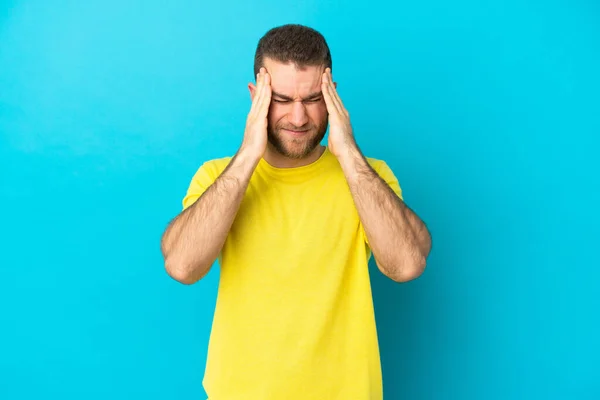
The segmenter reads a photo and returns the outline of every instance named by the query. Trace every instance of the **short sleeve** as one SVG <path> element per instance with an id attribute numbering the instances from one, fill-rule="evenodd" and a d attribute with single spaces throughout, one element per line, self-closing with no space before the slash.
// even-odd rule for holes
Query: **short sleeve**
<path id="1" fill-rule="evenodd" d="M 206 190 L 211 186 L 226 167 L 231 158 L 223 158 L 205 162 L 198 169 L 192 178 L 185 195 L 182 201 L 182 205 L 184 210 L 188 208 L 195 203 Z"/>
<path id="2" fill-rule="evenodd" d="M 400 199 L 403 200 L 403 194 L 399 182 L 394 173 L 385 161 L 379 160 L 369 159 L 370 164 L 375 171 L 387 184 Z M 363 233 L 366 245 L 368 246 L 368 240 L 362 224 L 361 225 L 361 229 Z M 369 255 L 370 257 L 370 250 Z"/>
<path id="3" fill-rule="evenodd" d="M 400 199 L 403 199 L 402 190 L 398 181 L 398 180 L 393 172 L 386 162 L 382 161 L 377 162 L 379 165 L 376 164 L 375 170 L 379 175 L 390 187 L 396 194 Z"/>

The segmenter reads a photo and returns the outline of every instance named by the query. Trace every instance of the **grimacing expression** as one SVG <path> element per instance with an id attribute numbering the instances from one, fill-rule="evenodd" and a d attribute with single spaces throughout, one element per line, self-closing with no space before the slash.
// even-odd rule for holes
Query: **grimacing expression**
<path id="1" fill-rule="evenodd" d="M 289 158 L 298 159 L 306 157 L 320 144 L 326 133 L 328 124 L 328 114 L 326 104 L 321 91 L 322 76 L 325 66 L 307 66 L 299 68 L 293 63 L 281 63 L 265 57 L 264 65 L 271 78 L 272 97 L 268 115 L 268 140 L 276 151 Z"/>

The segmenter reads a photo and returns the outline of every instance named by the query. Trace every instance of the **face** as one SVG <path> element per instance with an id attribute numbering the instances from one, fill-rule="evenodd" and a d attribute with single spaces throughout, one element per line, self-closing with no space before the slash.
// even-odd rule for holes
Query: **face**
<path id="1" fill-rule="evenodd" d="M 300 69 L 292 63 L 285 64 L 266 58 L 263 64 L 271 77 L 272 98 L 268 116 L 268 140 L 274 150 L 287 158 L 298 159 L 306 157 L 319 145 L 327 130 L 328 116 L 326 105 L 321 92 L 322 76 L 325 66 L 308 66 Z M 254 98 L 255 86 L 251 85 L 252 98 Z"/>

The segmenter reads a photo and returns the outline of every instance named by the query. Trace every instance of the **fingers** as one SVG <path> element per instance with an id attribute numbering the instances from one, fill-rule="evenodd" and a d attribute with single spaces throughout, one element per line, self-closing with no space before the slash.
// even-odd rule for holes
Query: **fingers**
<path id="1" fill-rule="evenodd" d="M 250 114 L 254 116 L 260 114 L 261 118 L 263 113 L 265 117 L 270 104 L 271 93 L 270 84 L 270 77 L 263 66 L 257 76 L 257 84 L 254 98 L 251 107 Z"/>
<path id="2" fill-rule="evenodd" d="M 339 112 L 335 103 L 334 104 L 332 93 L 330 87 L 328 74 L 324 72 L 322 80 L 322 91 L 325 101 L 328 112 L 331 114 L 335 112 Z"/>
<path id="3" fill-rule="evenodd" d="M 261 68 L 259 72 L 256 76 L 256 87 L 254 97 L 251 106 L 250 113 L 251 115 L 256 112 L 258 102 L 260 101 L 260 96 L 263 84 L 262 85 L 263 79 L 263 68 Z"/>
<path id="4" fill-rule="evenodd" d="M 334 85 L 334 84 L 330 67 L 327 70 L 329 81 L 330 88 L 333 94 L 333 99 L 337 106 L 340 111 L 341 112 L 347 115 L 348 115 L 348 113 L 344 106 L 342 101 Z"/>
<path id="5" fill-rule="evenodd" d="M 265 71 L 263 78 L 263 82 L 261 92 L 261 98 L 257 110 L 259 118 L 266 118 L 267 116 L 271 101 L 271 96 L 270 75 Z"/>
<path id="6" fill-rule="evenodd" d="M 322 88 L 328 109 L 331 113 L 334 110 L 341 114 L 347 114 L 347 112 L 334 86 L 333 82 L 330 68 L 327 68 L 323 76 L 323 81 Z"/>

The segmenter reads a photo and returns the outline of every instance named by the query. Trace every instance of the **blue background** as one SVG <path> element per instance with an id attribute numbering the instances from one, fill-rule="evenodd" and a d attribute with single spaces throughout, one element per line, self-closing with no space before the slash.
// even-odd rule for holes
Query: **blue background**
<path id="1" fill-rule="evenodd" d="M 400 180 L 407 203 L 428 223 L 435 242 L 426 273 L 417 280 L 399 285 L 382 276 L 371 263 L 386 399 L 600 399 L 599 191 L 598 163 L 600 124 L 600 6 L 596 1 L 536 0 L 383 2 L 261 1 L 2 1 L 0 12 L 0 266 L 0 399 L 203 399 L 201 383 L 215 299 L 218 268 L 196 285 L 182 286 L 166 276 L 158 246 L 166 223 L 181 209 L 181 200 L 193 173 L 203 160 L 234 154 L 240 142 L 250 102 L 248 89 L 256 41 L 271 27 L 292 21 L 320 29 L 333 51 L 334 75 L 364 153 L 387 161 Z"/>

